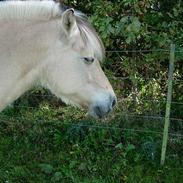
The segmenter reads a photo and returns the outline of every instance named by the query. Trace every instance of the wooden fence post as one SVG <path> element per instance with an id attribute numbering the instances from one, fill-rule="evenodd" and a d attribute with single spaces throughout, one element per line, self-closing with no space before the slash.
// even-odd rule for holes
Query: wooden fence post
<path id="1" fill-rule="evenodd" d="M 166 152 L 168 137 L 168 133 L 170 122 L 171 103 L 172 99 L 172 95 L 173 81 L 174 64 L 175 60 L 175 44 L 171 44 L 170 51 L 170 60 L 169 64 L 168 81 L 168 90 L 167 97 L 166 108 L 165 121 L 163 135 L 162 149 L 161 154 L 161 165 L 164 165 L 165 160 Z"/>

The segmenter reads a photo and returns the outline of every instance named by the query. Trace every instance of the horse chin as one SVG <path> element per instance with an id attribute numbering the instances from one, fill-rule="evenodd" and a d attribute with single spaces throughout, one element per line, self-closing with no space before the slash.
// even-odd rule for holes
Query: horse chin
<path id="1" fill-rule="evenodd" d="M 67 104 L 71 105 L 75 107 L 79 107 L 77 108 L 88 110 L 87 114 L 86 115 L 87 117 L 91 117 L 95 119 L 101 119 L 105 118 L 108 113 L 108 111 L 107 113 L 104 109 L 104 111 L 98 108 L 97 106 L 93 105 L 89 105 L 86 103 L 76 103 L 76 102 L 72 100 L 67 97 L 63 96 L 60 97 L 63 102 Z"/>
<path id="2" fill-rule="evenodd" d="M 93 107 L 94 106 L 90 107 L 87 113 L 87 116 L 90 117 L 94 118 L 95 119 L 101 119 L 105 117 L 101 115 L 99 115 L 94 111 Z"/>
<path id="3" fill-rule="evenodd" d="M 88 117 L 95 118 L 93 119 L 99 120 L 97 119 L 101 119 L 103 118 L 98 116 L 94 113 L 92 113 L 88 111 L 86 115 Z"/>

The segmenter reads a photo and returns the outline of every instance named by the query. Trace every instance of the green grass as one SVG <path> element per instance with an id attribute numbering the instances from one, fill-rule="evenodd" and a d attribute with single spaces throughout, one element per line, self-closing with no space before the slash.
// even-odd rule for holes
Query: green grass
<path id="1" fill-rule="evenodd" d="M 0 132 L 0 182 L 5 183 L 50 183 L 54 182 L 65 183 L 136 183 L 183 183 L 183 160 L 182 156 L 183 148 L 183 144 L 182 139 L 171 138 L 169 144 L 166 165 L 162 167 L 159 165 L 161 148 L 162 135 L 158 133 L 152 133 L 149 131 L 161 131 L 160 128 L 162 121 L 152 121 L 143 119 L 131 118 L 125 116 L 116 109 L 115 115 L 111 115 L 108 120 L 96 121 L 85 117 L 83 112 L 70 107 L 52 107 L 45 102 L 33 108 L 22 108 L 18 103 L 16 107 L 11 106 L 1 113 Z M 138 129 L 138 131 L 124 130 L 129 128 Z"/>

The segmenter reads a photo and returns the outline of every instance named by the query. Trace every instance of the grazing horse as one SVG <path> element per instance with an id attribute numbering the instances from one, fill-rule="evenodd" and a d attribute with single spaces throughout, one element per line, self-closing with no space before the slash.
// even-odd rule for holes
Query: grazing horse
<path id="1" fill-rule="evenodd" d="M 116 97 L 112 88 L 101 68 L 100 63 L 104 58 L 105 53 L 103 45 L 101 40 L 93 28 L 89 23 L 85 15 L 71 8 L 67 9 L 64 5 L 53 1 L 6 1 L 0 3 L 0 111 L 19 97 L 28 90 L 35 86 L 41 86 L 48 89 L 58 97 L 62 99 L 65 103 L 88 109 L 88 113 L 95 118 L 101 118 L 107 115 L 112 109 L 116 103 Z"/>

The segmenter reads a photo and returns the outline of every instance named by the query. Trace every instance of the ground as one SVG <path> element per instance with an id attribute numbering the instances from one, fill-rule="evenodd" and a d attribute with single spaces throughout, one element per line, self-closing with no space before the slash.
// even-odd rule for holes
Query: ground
<path id="1" fill-rule="evenodd" d="M 44 101 L 44 102 L 32 108 L 25 104 L 20 103 L 10 106 L 1 114 L 0 133 L 0 182 L 5 183 L 49 183 L 53 182 L 70 183 L 121 183 L 125 182 L 130 183 L 183 183 L 183 160 L 182 155 L 183 145 L 182 140 L 172 136 L 169 140 L 168 148 L 165 165 L 160 166 L 160 158 L 162 138 L 162 133 L 159 133 L 160 129 L 156 128 L 155 125 L 146 125 L 152 121 L 133 118 L 128 118 L 117 110 L 107 119 L 102 121 L 98 121 L 85 117 L 83 111 L 70 107 L 60 107 L 56 105 L 52 106 Z"/>

